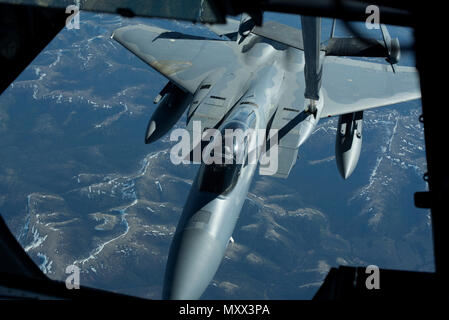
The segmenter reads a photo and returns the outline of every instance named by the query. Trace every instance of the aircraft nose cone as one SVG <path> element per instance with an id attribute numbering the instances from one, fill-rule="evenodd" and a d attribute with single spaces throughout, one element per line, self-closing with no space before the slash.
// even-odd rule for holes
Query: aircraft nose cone
<path id="1" fill-rule="evenodd" d="M 194 300 L 200 298 L 215 274 L 219 266 L 223 256 L 224 250 L 217 241 L 206 231 L 199 229 L 188 229 L 183 231 L 180 235 L 175 236 L 170 251 L 164 280 L 163 299 L 178 300 Z"/>

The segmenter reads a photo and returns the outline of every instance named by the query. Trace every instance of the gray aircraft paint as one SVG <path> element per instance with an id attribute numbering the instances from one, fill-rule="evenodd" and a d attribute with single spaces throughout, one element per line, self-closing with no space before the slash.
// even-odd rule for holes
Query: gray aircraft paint
<path id="1" fill-rule="evenodd" d="M 420 90 L 416 69 L 409 67 L 396 67 L 394 74 L 390 66 L 375 63 L 325 55 L 325 51 L 319 52 L 322 65 L 322 84 L 319 94 L 317 117 L 304 112 L 305 105 L 304 54 L 300 36 L 296 36 L 291 28 L 272 22 L 265 27 L 255 27 L 252 32 L 237 35 L 237 41 L 218 40 L 186 35 L 152 26 L 136 25 L 120 28 L 114 32 L 113 38 L 180 88 L 194 96 L 189 107 L 187 128 L 193 131 L 193 120 L 200 120 L 203 128 L 222 128 L 236 116 L 240 108 L 251 108 L 256 114 L 256 128 L 266 129 L 269 123 L 272 129 L 279 129 L 279 165 L 275 173 L 260 165 L 258 173 L 287 178 L 297 158 L 298 148 L 309 137 L 320 118 L 342 115 L 420 98 Z M 199 190 L 206 164 L 202 164 L 193 184 L 171 246 L 165 275 L 163 299 L 196 299 L 200 297 L 214 276 L 222 260 L 244 202 L 257 166 L 253 164 L 243 165 L 235 185 L 226 195 Z M 227 34 L 238 29 L 238 22 L 232 21 L 227 25 L 210 27 L 219 34 Z M 347 158 L 356 159 L 356 153 Z M 291 30 L 282 34 L 278 30 Z M 204 85 L 211 85 L 206 89 L 200 89 Z"/>

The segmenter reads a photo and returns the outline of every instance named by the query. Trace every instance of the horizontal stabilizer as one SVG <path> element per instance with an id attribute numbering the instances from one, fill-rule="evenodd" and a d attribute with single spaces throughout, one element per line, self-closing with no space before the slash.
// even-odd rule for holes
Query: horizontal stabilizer
<path id="1" fill-rule="evenodd" d="M 303 50 L 304 48 L 302 35 L 301 30 L 292 27 L 273 21 L 268 21 L 261 27 L 255 26 L 252 32 L 257 35 L 286 45 L 298 49 Z"/>
<path id="2" fill-rule="evenodd" d="M 216 34 L 220 36 L 225 36 L 232 40 L 236 40 L 239 27 L 239 25 L 240 21 L 233 19 L 226 18 L 226 24 L 206 24 L 206 27 Z"/>
<path id="3" fill-rule="evenodd" d="M 388 52 L 382 42 L 375 39 L 344 38 L 331 38 L 328 43 L 326 50 L 326 56 L 343 56 L 366 57 L 380 57 L 384 58 L 388 57 Z"/>

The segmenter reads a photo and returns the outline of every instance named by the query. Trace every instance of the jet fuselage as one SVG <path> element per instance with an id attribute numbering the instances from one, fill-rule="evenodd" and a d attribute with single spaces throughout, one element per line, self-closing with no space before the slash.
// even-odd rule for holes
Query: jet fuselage
<path id="1" fill-rule="evenodd" d="M 270 119 L 276 110 L 279 95 L 285 76 L 285 61 L 281 62 L 275 59 L 280 53 L 273 52 L 273 47 L 266 43 L 256 42 L 258 46 L 241 53 L 243 59 L 252 63 L 251 59 L 255 59 L 258 67 L 248 74 L 248 79 L 240 78 L 239 82 L 249 84 L 245 92 L 241 94 L 242 87 L 235 87 L 234 94 L 229 97 L 231 82 L 235 79 L 227 74 L 216 80 L 215 85 L 209 88 L 207 84 L 202 86 L 211 91 L 207 94 L 203 94 L 201 85 L 194 96 L 191 108 L 197 108 L 203 103 L 210 103 L 210 98 L 215 99 L 223 97 L 226 91 L 225 99 L 237 101 L 229 114 L 218 128 L 224 134 L 225 129 L 254 129 L 254 134 L 248 143 L 243 146 L 246 150 L 245 155 L 255 150 L 257 155 L 256 163 L 249 163 L 248 159 L 242 164 L 202 164 L 192 186 L 171 246 L 166 269 L 163 294 L 163 299 L 198 299 L 205 290 L 214 276 L 224 256 L 245 200 L 257 166 L 257 162 L 264 146 L 261 139 L 265 140 L 266 136 L 261 137 L 257 130 L 266 129 Z M 318 120 L 307 117 L 303 123 L 304 129 L 300 130 L 305 138 L 309 137 Z M 258 64 L 262 55 L 272 63 Z M 244 43 L 241 48 L 245 48 Z"/>

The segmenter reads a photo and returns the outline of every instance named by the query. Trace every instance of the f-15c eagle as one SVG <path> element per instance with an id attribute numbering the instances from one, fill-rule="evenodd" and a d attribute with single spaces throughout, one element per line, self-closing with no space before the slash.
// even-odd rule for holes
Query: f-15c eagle
<path id="1" fill-rule="evenodd" d="M 214 149 L 214 156 L 224 161 L 202 162 L 191 189 L 171 245 L 164 280 L 163 299 L 199 299 L 215 274 L 223 258 L 244 202 L 258 163 L 248 161 L 249 149 L 259 151 L 260 145 L 269 146 L 264 155 L 276 150 L 276 167 L 266 163 L 259 164 L 259 173 L 287 178 L 297 159 L 298 149 L 312 133 L 320 118 L 339 116 L 335 150 L 338 169 L 345 180 L 353 172 L 360 154 L 362 139 L 363 110 L 421 98 L 416 68 L 396 66 L 400 53 L 398 40 L 390 37 L 386 28 L 382 25 L 383 40 L 348 38 L 331 37 L 325 46 L 320 44 L 321 32 L 321 18 L 302 17 L 302 31 L 276 22 L 268 22 L 259 28 L 245 15 L 240 21 L 230 20 L 224 26 L 210 26 L 222 39 L 212 39 L 188 35 L 147 25 L 135 25 L 122 27 L 113 33 L 113 38 L 169 80 L 154 102 L 159 104 L 151 118 L 146 132 L 145 143 L 151 143 L 166 134 L 187 110 L 187 128 L 191 134 L 202 136 L 204 130 L 212 128 L 224 134 L 215 140 L 223 139 L 224 148 Z M 265 135 L 262 144 L 254 139 L 231 139 L 231 145 L 224 143 L 226 130 L 261 130 L 275 131 L 277 139 L 272 142 L 270 133 Z M 385 57 L 391 65 L 350 59 L 346 56 Z M 258 160 L 262 152 L 255 152 Z"/>

